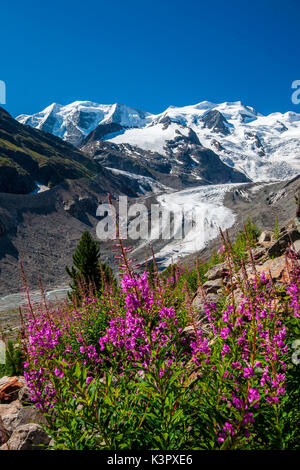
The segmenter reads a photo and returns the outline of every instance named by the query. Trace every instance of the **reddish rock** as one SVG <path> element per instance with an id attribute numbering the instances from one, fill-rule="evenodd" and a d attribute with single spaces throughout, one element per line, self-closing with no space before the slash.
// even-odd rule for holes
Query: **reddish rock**
<path id="1" fill-rule="evenodd" d="M 0 403 L 9 403 L 17 399 L 19 391 L 21 390 L 24 385 L 24 381 L 23 383 L 18 377 L 11 377 L 11 378 L 7 380 L 4 384 L 0 386 Z"/>
<path id="2" fill-rule="evenodd" d="M 274 281 L 279 281 L 284 282 L 288 280 L 288 276 L 286 270 L 286 265 L 285 256 L 280 256 L 280 257 L 266 261 L 263 265 L 259 266 L 257 266 L 257 273 L 260 274 L 263 272 L 265 273 L 266 277 L 270 277 L 269 276 L 271 272 L 271 276 Z"/>

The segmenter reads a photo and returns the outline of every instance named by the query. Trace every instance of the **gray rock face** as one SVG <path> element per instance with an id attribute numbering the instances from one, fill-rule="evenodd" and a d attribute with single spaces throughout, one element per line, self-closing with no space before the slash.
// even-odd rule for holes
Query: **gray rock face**
<path id="1" fill-rule="evenodd" d="M 211 293 L 216 294 L 222 289 L 223 285 L 222 279 L 218 278 L 219 279 L 210 280 L 203 284 L 203 289 L 204 289 L 206 293 Z"/>
<path id="2" fill-rule="evenodd" d="M 47 434 L 39 424 L 30 423 L 20 426 L 16 429 L 15 429 L 10 438 L 7 442 L 0 447 L 0 450 L 39 450 L 44 449 L 47 447 L 51 440 L 50 436 Z"/>
<path id="3" fill-rule="evenodd" d="M 268 250 L 268 253 L 270 257 L 282 255 L 286 250 L 291 242 L 294 242 L 300 239 L 300 234 L 297 229 L 294 229 L 287 232 L 272 244 Z"/>
<path id="4" fill-rule="evenodd" d="M 221 134 L 226 135 L 230 134 L 229 125 L 227 121 L 224 116 L 220 112 L 216 110 L 213 110 L 209 112 L 202 118 L 202 120 L 205 126 L 206 127 L 213 130 L 217 133 Z"/>
<path id="5" fill-rule="evenodd" d="M 250 181 L 244 174 L 224 164 L 216 153 L 202 146 L 196 134 L 193 130 L 178 124 L 178 131 L 174 138 L 165 142 L 164 153 L 142 149 L 127 143 L 119 144 L 102 140 L 102 130 L 97 128 L 91 135 L 86 138 L 81 150 L 105 167 L 128 172 L 135 175 L 141 175 L 152 178 L 162 184 L 166 185 L 170 188 L 179 189 L 194 186 L 232 182 L 245 182 Z M 174 123 L 167 117 L 158 122 L 165 128 Z"/>
<path id="6" fill-rule="evenodd" d="M 225 261 L 224 263 L 220 263 L 214 266 L 207 271 L 206 276 L 207 277 L 209 281 L 224 277 L 225 274 L 227 274 L 227 267 Z"/>
<path id="7" fill-rule="evenodd" d="M 85 138 L 81 144 L 81 146 L 86 145 L 91 141 L 91 142 L 104 139 L 108 135 L 120 133 L 123 129 L 126 129 L 126 127 L 122 126 L 118 123 L 112 122 L 113 123 L 99 125 L 96 129 L 95 129 Z"/>

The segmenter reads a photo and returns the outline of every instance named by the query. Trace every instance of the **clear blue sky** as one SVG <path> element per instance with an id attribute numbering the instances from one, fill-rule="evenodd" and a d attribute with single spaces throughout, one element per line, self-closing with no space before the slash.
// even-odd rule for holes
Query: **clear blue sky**
<path id="1" fill-rule="evenodd" d="M 292 110 L 300 113 L 300 105 L 296 106 L 291 103 L 291 82 L 300 78 L 300 0 L 126 0 L 57 0 L 33 1 L 8 0 L 0 4 L 0 79 L 7 83 L 7 103 L 5 107 L 12 115 L 37 112 L 53 102 L 64 104 L 77 100 L 90 100 L 102 103 L 119 102 L 152 112 L 160 112 L 170 105 L 193 104 L 203 100 L 220 102 L 240 100 L 263 113 Z"/>

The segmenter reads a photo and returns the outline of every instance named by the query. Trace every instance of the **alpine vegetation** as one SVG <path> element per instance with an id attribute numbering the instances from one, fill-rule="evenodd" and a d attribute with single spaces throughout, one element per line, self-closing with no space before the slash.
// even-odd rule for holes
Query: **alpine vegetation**
<path id="1" fill-rule="evenodd" d="M 157 271 L 155 260 L 142 274 L 136 274 L 133 262 L 128 262 L 127 249 L 119 238 L 116 257 L 120 262 L 120 285 L 108 281 L 98 292 L 93 289 L 76 303 L 53 308 L 46 304 L 35 307 L 30 304 L 23 319 L 23 341 L 26 357 L 24 368 L 31 399 L 47 418 L 46 431 L 53 439 L 55 449 L 182 449 L 286 449 L 299 448 L 299 365 L 292 358 L 294 340 L 299 338 L 300 298 L 300 275 L 299 262 L 291 247 L 285 258 L 284 282 L 274 283 L 269 272 L 260 272 L 253 259 L 259 233 L 251 222 L 233 244 L 222 231 L 222 246 L 207 265 L 199 264 L 194 269 L 172 264 L 163 274 Z M 227 280 L 218 301 L 211 301 L 205 289 L 207 270 L 214 267 L 225 270 Z M 202 316 L 196 313 L 193 297 L 197 290 L 202 302 Z"/>

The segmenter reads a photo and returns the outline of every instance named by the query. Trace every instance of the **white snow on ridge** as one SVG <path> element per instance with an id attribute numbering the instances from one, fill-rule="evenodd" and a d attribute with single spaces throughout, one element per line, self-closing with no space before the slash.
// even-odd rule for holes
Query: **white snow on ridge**
<path id="1" fill-rule="evenodd" d="M 300 173 L 300 114 L 292 112 L 282 113 L 273 113 L 267 116 L 258 113 L 252 108 L 238 101 L 218 104 L 207 102 L 200 103 L 196 105 L 178 108 L 174 107 L 169 108 L 162 114 L 182 123 L 194 130 L 202 144 L 217 153 L 224 162 L 243 172 L 254 181 L 271 181 L 288 179 Z M 202 118 L 211 110 L 219 111 L 228 122 L 230 133 L 226 135 L 221 134 L 212 129 L 205 127 Z M 221 150 L 214 145 L 216 141 L 222 146 Z"/>
<path id="2" fill-rule="evenodd" d="M 127 143 L 137 146 L 146 150 L 150 150 L 165 154 L 165 148 L 167 141 L 173 139 L 172 130 L 178 125 L 186 126 L 196 133 L 202 145 L 216 152 L 225 163 L 243 172 L 253 181 L 272 181 L 289 179 L 300 173 L 300 114 L 289 112 L 283 114 L 278 112 L 265 116 L 257 112 L 251 107 L 243 105 L 240 101 L 234 102 L 226 102 L 218 104 L 205 101 L 195 105 L 180 107 L 170 106 L 167 110 L 160 114 L 152 116 L 152 123 L 140 129 L 132 129 L 110 140 L 115 143 Z M 225 135 L 205 126 L 203 119 L 207 113 L 213 110 L 220 112 L 228 123 L 229 134 Z M 169 117 L 173 123 L 170 130 L 164 128 L 159 122 L 163 117 Z M 220 144 L 221 148 L 216 147 L 216 142 Z"/>

